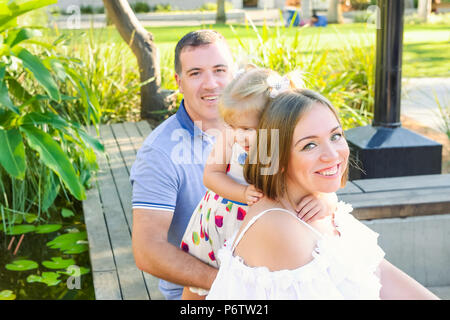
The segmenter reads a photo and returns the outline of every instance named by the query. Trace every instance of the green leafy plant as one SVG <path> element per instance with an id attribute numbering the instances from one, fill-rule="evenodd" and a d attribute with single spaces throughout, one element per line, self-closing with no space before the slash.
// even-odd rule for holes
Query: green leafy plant
<path id="1" fill-rule="evenodd" d="M 38 267 L 38 264 L 35 262 L 31 260 L 16 260 L 11 263 L 6 265 L 5 267 L 7 270 L 16 271 L 25 271 L 35 269 Z"/>
<path id="2" fill-rule="evenodd" d="M 87 239 L 87 232 L 73 232 L 71 233 L 67 233 L 59 236 L 47 243 L 47 246 L 54 249 L 59 249 L 65 254 L 75 254 L 84 252 L 88 250 Z"/>
<path id="3" fill-rule="evenodd" d="M 94 150 L 102 152 L 103 148 L 99 141 L 89 135 L 83 125 L 98 124 L 100 113 L 97 97 L 90 90 L 84 77 L 76 71 L 80 61 L 57 53 L 58 39 L 51 43 L 40 41 L 41 31 L 35 28 L 18 26 L 17 17 L 36 9 L 56 3 L 56 0 L 42 0 L 14 1 L 0 0 L 1 13 L 0 19 L 0 171 L 0 207 L 4 223 L 11 223 L 11 215 L 25 214 L 35 209 L 38 217 L 52 206 L 60 193 L 70 201 L 68 194 L 79 200 L 85 199 L 85 188 L 89 186 L 90 174 L 98 168 Z M 71 111 L 74 107 L 82 110 L 74 120 Z"/>
<path id="4" fill-rule="evenodd" d="M 33 225 L 29 225 L 25 224 L 26 225 L 15 225 L 11 226 L 6 234 L 11 235 L 17 235 L 24 234 L 35 231 L 36 229 L 37 228 Z"/>
<path id="5" fill-rule="evenodd" d="M 13 291 L 9 290 L 4 290 L 0 291 L 0 300 L 15 300 L 16 298 L 16 296 Z"/>
<path id="6" fill-rule="evenodd" d="M 297 70 L 301 73 L 306 87 L 316 91 L 327 97 L 338 110 L 343 124 L 344 129 L 367 125 L 373 116 L 374 92 L 374 60 L 375 56 L 374 43 L 371 39 L 360 38 L 357 42 L 354 38 L 351 44 L 344 36 L 341 41 L 347 45 L 335 49 L 331 49 L 321 46 L 319 35 L 315 37 L 303 37 L 304 28 L 296 28 L 294 36 L 286 36 L 291 33 L 292 27 L 281 27 L 269 28 L 266 24 L 259 30 L 249 21 L 252 29 L 257 37 L 257 41 L 248 41 L 240 38 L 238 33 L 231 26 L 240 45 L 237 54 L 240 60 L 272 69 L 284 74 Z M 336 38 L 340 36 L 336 30 Z"/>
<path id="7" fill-rule="evenodd" d="M 450 139 L 450 104 L 447 95 L 443 96 L 442 101 L 439 98 L 436 92 L 433 90 L 434 99 L 438 108 L 437 117 L 439 118 L 439 122 L 438 127 L 440 131 L 446 134 L 449 139 Z"/>
<path id="8" fill-rule="evenodd" d="M 63 226 L 59 224 L 46 224 L 44 225 L 40 225 L 36 227 L 35 232 L 38 234 L 49 233 L 54 232 L 58 230 Z"/>
<path id="9" fill-rule="evenodd" d="M 53 256 L 52 261 L 43 261 L 42 264 L 44 266 L 47 268 L 52 269 L 61 269 L 66 268 L 70 266 L 75 264 L 75 261 L 72 259 L 63 259 L 60 257 L 54 257 Z"/>
<path id="10" fill-rule="evenodd" d="M 37 275 L 29 275 L 26 280 L 30 283 L 37 282 L 43 283 L 47 285 L 48 286 L 55 286 L 61 282 L 59 278 L 60 276 L 61 275 L 55 272 L 43 272 L 41 276 Z"/>

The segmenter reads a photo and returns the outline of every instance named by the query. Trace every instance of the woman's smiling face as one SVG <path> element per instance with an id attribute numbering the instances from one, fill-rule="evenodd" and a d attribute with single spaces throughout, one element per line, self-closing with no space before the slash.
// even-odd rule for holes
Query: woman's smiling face
<path id="1" fill-rule="evenodd" d="M 328 193 L 337 191 L 341 186 L 342 177 L 347 168 L 349 153 L 349 149 L 346 141 L 343 135 L 343 131 L 334 113 L 326 106 L 317 101 L 300 119 L 297 123 L 293 135 L 291 150 L 287 172 L 287 188 L 301 188 L 305 193 L 322 192 Z"/>

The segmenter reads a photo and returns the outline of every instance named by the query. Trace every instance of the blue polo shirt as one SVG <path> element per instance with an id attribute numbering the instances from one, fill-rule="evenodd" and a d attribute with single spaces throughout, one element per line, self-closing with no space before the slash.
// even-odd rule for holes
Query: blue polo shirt
<path id="1" fill-rule="evenodd" d="M 213 137 L 205 133 L 191 119 L 186 111 L 183 99 L 176 114 L 170 117 L 153 130 L 137 153 L 136 159 L 131 169 L 130 178 L 133 187 L 132 202 L 133 209 L 138 208 L 160 210 L 173 212 L 173 218 L 168 233 L 168 241 L 175 246 L 179 247 L 183 235 L 194 210 L 207 189 L 203 184 L 203 173 L 205 164 L 214 142 Z M 182 287 L 165 281 L 161 279 L 160 288 L 164 295 L 169 298 L 181 298 Z"/>

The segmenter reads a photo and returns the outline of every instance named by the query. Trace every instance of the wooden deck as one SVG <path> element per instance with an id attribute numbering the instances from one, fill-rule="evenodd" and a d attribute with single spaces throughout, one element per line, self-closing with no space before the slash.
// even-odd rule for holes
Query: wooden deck
<path id="1" fill-rule="evenodd" d="M 151 129 L 147 122 L 106 125 L 100 127 L 100 138 L 105 146 L 107 157 L 98 156 L 100 169 L 95 180 L 95 187 L 87 191 L 87 198 L 83 203 L 83 207 L 88 236 L 96 300 L 117 300 L 164 299 L 158 289 L 156 278 L 139 270 L 135 264 L 131 244 L 132 213 L 131 206 L 131 186 L 129 180 L 129 174 L 137 152 Z M 404 217 L 450 213 L 450 174 L 438 175 L 360 180 L 348 182 L 346 187 L 337 193 L 340 199 L 353 205 L 354 209 L 353 213 L 358 219 L 365 220 L 384 218 Z"/>
<path id="2" fill-rule="evenodd" d="M 137 152 L 146 136 L 152 131 L 148 123 L 144 122 L 107 125 L 100 126 L 100 139 L 104 145 L 107 156 L 98 156 L 99 170 L 95 183 L 96 187 L 87 191 L 87 198 L 83 203 L 83 208 L 88 236 L 91 262 L 96 300 L 135 300 L 164 299 L 158 288 L 157 279 L 150 275 L 141 271 L 136 267 L 131 245 L 132 214 L 131 207 L 131 199 L 132 191 L 129 179 L 129 174 Z"/>

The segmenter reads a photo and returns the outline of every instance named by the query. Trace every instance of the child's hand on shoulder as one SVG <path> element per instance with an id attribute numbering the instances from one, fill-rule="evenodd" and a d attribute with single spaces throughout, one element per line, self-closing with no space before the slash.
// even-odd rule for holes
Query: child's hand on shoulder
<path id="1" fill-rule="evenodd" d="M 263 193 L 259 190 L 253 185 L 248 185 L 245 190 L 245 197 L 248 205 L 250 206 L 256 203 L 259 199 L 263 197 Z"/>
<path id="2" fill-rule="evenodd" d="M 312 194 L 304 197 L 299 204 L 296 209 L 298 217 L 304 221 L 308 222 L 320 219 L 334 214 L 338 200 L 335 193 L 320 193 L 316 195 Z"/>

